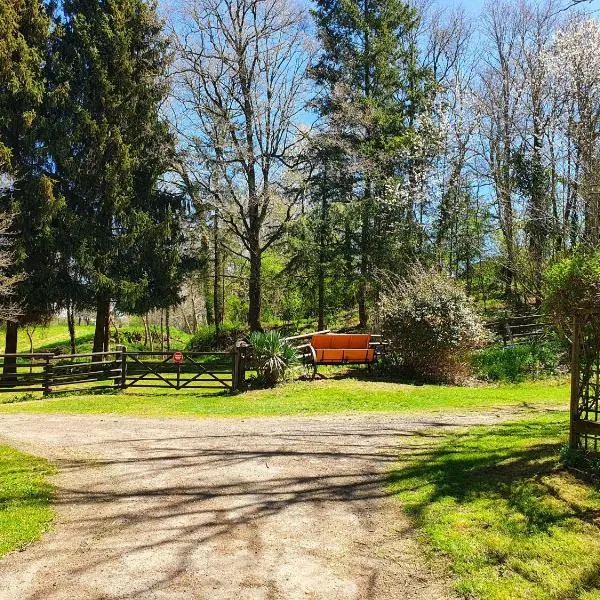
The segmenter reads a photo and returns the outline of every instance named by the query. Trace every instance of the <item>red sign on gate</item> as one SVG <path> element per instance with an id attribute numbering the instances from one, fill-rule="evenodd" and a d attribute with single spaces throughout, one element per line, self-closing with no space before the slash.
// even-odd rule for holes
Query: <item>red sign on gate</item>
<path id="1" fill-rule="evenodd" d="M 172 358 L 175 363 L 179 364 L 181 363 L 183 359 L 183 353 L 178 351 L 174 353 Z"/>

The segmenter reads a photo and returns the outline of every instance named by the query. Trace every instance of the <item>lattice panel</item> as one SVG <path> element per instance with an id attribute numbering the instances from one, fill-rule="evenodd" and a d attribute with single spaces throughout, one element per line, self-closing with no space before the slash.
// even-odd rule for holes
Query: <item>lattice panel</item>
<path id="1" fill-rule="evenodd" d="M 598 423 L 600 415 L 599 403 L 600 397 L 600 314 L 587 314 L 579 317 L 579 325 L 574 333 L 578 333 L 579 350 L 573 357 L 579 363 L 573 366 L 573 375 L 578 376 L 577 389 L 577 419 L 575 425 L 575 445 L 586 450 L 598 451 L 600 447 L 600 423 L 597 431 L 591 423 Z"/>

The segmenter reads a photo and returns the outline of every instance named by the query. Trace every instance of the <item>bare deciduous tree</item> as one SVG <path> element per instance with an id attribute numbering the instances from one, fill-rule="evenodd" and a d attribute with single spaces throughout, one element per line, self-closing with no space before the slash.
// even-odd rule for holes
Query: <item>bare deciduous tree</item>
<path id="1" fill-rule="evenodd" d="M 261 297 L 261 261 L 263 253 L 280 239 L 295 209 L 297 193 L 289 193 L 285 171 L 295 159 L 300 136 L 298 126 L 302 117 L 304 76 L 308 56 L 304 31 L 305 13 L 291 4 L 277 0 L 190 0 L 175 18 L 176 58 L 173 106 L 188 173 L 198 188 L 203 201 L 219 213 L 221 219 L 240 241 L 240 252 L 249 262 L 248 321 L 252 330 L 260 329 Z"/>

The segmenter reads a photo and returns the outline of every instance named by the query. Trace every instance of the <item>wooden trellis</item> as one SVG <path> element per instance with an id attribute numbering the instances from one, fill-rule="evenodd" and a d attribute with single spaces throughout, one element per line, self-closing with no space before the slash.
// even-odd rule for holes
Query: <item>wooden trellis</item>
<path id="1" fill-rule="evenodd" d="M 576 315 L 574 319 L 571 374 L 570 427 L 570 436 L 569 441 L 571 448 L 577 448 L 597 452 L 600 447 L 600 410 L 599 406 L 600 396 L 600 310 L 596 311 L 587 311 Z"/>

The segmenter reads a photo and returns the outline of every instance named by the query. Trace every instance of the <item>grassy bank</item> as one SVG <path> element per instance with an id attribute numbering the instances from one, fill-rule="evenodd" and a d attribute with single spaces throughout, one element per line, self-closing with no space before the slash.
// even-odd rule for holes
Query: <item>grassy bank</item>
<path id="1" fill-rule="evenodd" d="M 70 353 L 70 346 L 67 327 L 63 324 L 52 324 L 47 326 L 39 326 L 30 330 L 31 336 L 31 346 L 27 331 L 23 328 L 19 329 L 18 352 L 30 352 L 32 346 L 34 352 Z M 144 335 L 143 326 L 134 324 L 119 329 L 120 343 L 125 345 L 131 350 L 139 350 L 150 349 L 144 347 L 142 342 Z M 83 325 L 76 325 L 76 333 L 75 340 L 77 352 L 82 353 L 91 352 L 93 346 L 94 330 L 94 325 Z M 191 335 L 172 327 L 171 332 L 171 342 L 173 348 L 182 349 L 188 344 Z M 111 327 L 111 346 L 115 347 L 115 330 Z M 160 349 L 160 343 L 155 341 L 154 350 Z M 134 337 L 136 341 L 128 341 L 127 337 Z"/>
<path id="2" fill-rule="evenodd" d="M 472 428 L 467 432 L 436 438 L 421 438 L 403 459 L 390 477 L 390 487 L 409 512 L 432 550 L 446 559 L 456 577 L 456 588 L 463 597 L 488 600 L 545 599 L 590 599 L 600 597 L 600 533 L 597 528 L 600 511 L 600 495 L 595 488 L 558 467 L 557 460 L 560 447 L 566 440 L 568 424 L 565 414 L 553 414 L 529 420 L 490 427 Z"/>
<path id="3" fill-rule="evenodd" d="M 260 416 L 368 412 L 403 412 L 449 410 L 477 410 L 508 406 L 567 406 L 569 388 L 564 381 L 545 381 L 470 388 L 466 387 L 425 385 L 421 386 L 377 381 L 369 381 L 351 377 L 343 379 L 334 379 L 288 383 L 273 389 L 252 391 L 237 395 L 230 395 L 219 389 L 195 392 L 132 388 L 123 392 L 59 395 L 45 399 L 35 395 L 0 395 L 0 412 L 69 413 L 107 413 L 158 416 Z"/>
<path id="4" fill-rule="evenodd" d="M 0 556 L 26 545 L 37 539 L 49 527 L 53 514 L 50 504 L 52 488 L 45 477 L 54 473 L 54 469 L 44 460 L 20 452 L 4 445 L 0 445 Z"/>

